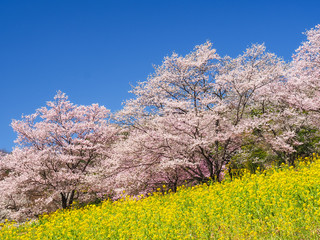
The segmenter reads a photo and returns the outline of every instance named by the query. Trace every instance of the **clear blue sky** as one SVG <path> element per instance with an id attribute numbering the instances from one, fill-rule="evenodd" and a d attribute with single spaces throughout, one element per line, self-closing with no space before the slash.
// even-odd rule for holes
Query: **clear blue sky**
<path id="1" fill-rule="evenodd" d="M 0 0 L 0 79 L 1 83 L 0 106 L 0 147 L 10 151 L 14 145 L 15 134 L 9 125 L 12 119 L 20 119 L 22 114 L 33 114 L 36 109 L 45 105 L 46 101 L 52 100 L 57 90 L 65 91 L 73 103 L 80 104 L 100 103 L 113 111 L 119 110 L 123 101 L 129 98 L 130 84 L 145 80 L 153 70 L 152 64 L 160 65 L 163 57 L 175 51 L 180 54 L 185 54 L 191 51 L 195 45 L 201 44 L 210 39 L 220 55 L 236 56 L 252 43 L 265 43 L 269 51 L 273 52 L 289 61 L 293 52 L 305 37 L 300 33 L 320 23 L 320 0 L 282 1 L 261 1 L 195 0 L 150 0 L 146 1 L 132 0 L 124 1 L 118 0 L 91 1 L 72 0 L 35 1 Z"/>

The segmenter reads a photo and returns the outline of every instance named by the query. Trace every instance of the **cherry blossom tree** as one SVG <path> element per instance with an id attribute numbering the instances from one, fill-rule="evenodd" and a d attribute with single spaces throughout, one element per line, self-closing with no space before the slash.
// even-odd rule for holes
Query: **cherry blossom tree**
<path id="1" fill-rule="evenodd" d="M 293 60 L 286 74 L 285 87 L 276 93 L 291 109 L 295 109 L 296 113 L 299 117 L 301 124 L 290 125 L 295 127 L 296 135 L 300 142 L 300 146 L 296 148 L 298 154 L 309 154 L 315 151 L 319 150 L 319 145 L 320 109 L 320 25 L 318 25 L 307 31 L 306 30 L 307 41 L 303 42 L 300 47 L 296 50 L 296 54 L 293 55 Z M 294 153 L 291 157 L 291 162 L 298 155 Z"/>
<path id="2" fill-rule="evenodd" d="M 287 96 L 290 103 L 296 107 L 307 111 L 320 112 L 320 44 L 320 25 L 318 25 L 313 28 L 305 33 L 307 37 L 307 41 L 303 42 L 300 47 L 296 50 L 296 54 L 293 55 L 293 59 L 291 68 L 289 72 L 288 83 L 289 88 L 291 94 Z"/>
<path id="3" fill-rule="evenodd" d="M 78 106 L 71 103 L 66 95 L 59 91 L 53 101 L 47 102 L 47 107 L 43 107 L 37 110 L 35 114 L 23 116 L 22 120 L 13 120 L 12 126 L 18 135 L 16 142 L 19 146 L 1 162 L 1 168 L 9 172 L 8 176 L 1 182 L 0 189 L 3 196 L 3 204 L 8 208 L 28 210 L 32 209 L 32 213 L 43 211 L 48 204 L 53 202 L 64 208 L 69 207 L 75 199 L 82 201 L 86 198 L 92 198 L 91 193 L 98 194 L 97 189 L 108 189 L 109 186 L 99 186 L 99 181 L 92 181 L 110 157 L 112 145 L 117 138 L 118 128 L 107 121 L 110 113 L 105 107 L 94 104 L 87 106 Z"/>
<path id="4" fill-rule="evenodd" d="M 154 74 L 149 77 L 147 81 L 139 83 L 132 91 L 137 97 L 126 102 L 124 109 L 117 114 L 119 122 L 128 127 L 129 134 L 122 147 L 124 155 L 117 158 L 122 159 L 124 168 L 136 167 L 137 172 L 130 172 L 146 187 L 150 182 L 172 184 L 187 181 L 196 183 L 206 181 L 210 178 L 219 181 L 224 168 L 230 161 L 233 155 L 237 153 L 243 144 L 243 137 L 257 127 L 267 122 L 262 117 L 258 118 L 253 117 L 252 111 L 262 108 L 272 96 L 272 90 L 283 80 L 284 62 L 273 54 L 265 52 L 265 45 L 253 45 L 237 58 L 233 59 L 229 57 L 222 58 L 217 55 L 210 42 L 196 47 L 194 51 L 184 57 L 174 54 L 165 58 L 161 66 L 156 67 Z M 286 140 L 281 139 L 277 142 L 283 141 L 280 145 L 284 144 Z M 292 136 L 287 134 L 288 139 Z"/>

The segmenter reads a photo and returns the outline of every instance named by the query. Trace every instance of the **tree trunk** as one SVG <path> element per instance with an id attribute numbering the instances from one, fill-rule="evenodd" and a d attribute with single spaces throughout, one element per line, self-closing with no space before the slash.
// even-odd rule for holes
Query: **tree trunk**
<path id="1" fill-rule="evenodd" d="M 73 202 L 74 198 L 75 190 L 70 191 L 72 192 L 64 193 L 62 192 L 60 193 L 61 197 L 61 205 L 63 209 L 65 209 L 69 207 L 70 207 L 70 206 Z"/>
<path id="2" fill-rule="evenodd" d="M 61 201 L 62 207 L 63 209 L 67 208 L 67 198 L 65 194 L 64 193 L 60 193 L 61 197 Z"/>

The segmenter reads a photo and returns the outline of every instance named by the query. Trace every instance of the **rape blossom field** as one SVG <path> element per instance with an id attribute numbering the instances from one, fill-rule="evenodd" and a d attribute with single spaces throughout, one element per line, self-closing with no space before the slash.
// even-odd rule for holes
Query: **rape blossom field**
<path id="1" fill-rule="evenodd" d="M 177 193 L 156 193 L 148 197 L 140 196 L 139 200 L 128 197 L 115 202 L 106 201 L 99 205 L 90 205 L 83 208 L 58 211 L 49 215 L 43 215 L 38 222 L 26 223 L 16 228 L 14 223 L 3 224 L 0 233 L 0 239 L 155 239 L 320 239 L 320 157 L 314 154 L 311 158 L 300 159 L 299 164 L 296 168 L 283 166 L 254 174 L 244 172 L 242 177 L 231 181 L 227 179 L 221 183 L 205 184 L 194 187 L 181 187 Z"/>

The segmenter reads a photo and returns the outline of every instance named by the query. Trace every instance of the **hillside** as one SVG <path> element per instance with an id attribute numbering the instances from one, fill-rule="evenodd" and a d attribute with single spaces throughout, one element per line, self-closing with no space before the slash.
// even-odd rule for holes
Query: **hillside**
<path id="1" fill-rule="evenodd" d="M 311 159 L 301 159 L 298 168 L 286 167 L 274 168 L 255 175 L 245 173 L 242 178 L 231 181 L 226 180 L 221 183 L 216 183 L 209 185 L 204 184 L 196 187 L 181 187 L 177 193 L 168 193 L 164 195 L 157 193 L 149 197 L 143 197 L 139 200 L 127 197 L 122 200 L 115 202 L 106 201 L 99 205 L 92 205 L 77 209 L 58 211 L 49 215 L 45 215 L 37 222 L 30 223 L 15 227 L 11 224 L 7 223 L 0 232 L 0 239 L 319 239 L 320 232 L 320 158 L 314 155 Z"/>

